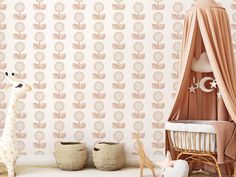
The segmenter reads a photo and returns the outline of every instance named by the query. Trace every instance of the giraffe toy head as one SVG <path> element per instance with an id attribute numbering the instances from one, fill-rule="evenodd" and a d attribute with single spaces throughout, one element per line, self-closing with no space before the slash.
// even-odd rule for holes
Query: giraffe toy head
<path id="1" fill-rule="evenodd" d="M 5 76 L 6 78 L 10 83 L 12 87 L 13 91 L 16 95 L 17 97 L 21 97 L 23 95 L 27 92 L 31 91 L 31 89 L 32 89 L 30 85 L 26 84 L 25 83 L 21 81 L 17 81 L 14 77 L 14 73 L 8 74 L 8 72 L 5 72 Z"/>

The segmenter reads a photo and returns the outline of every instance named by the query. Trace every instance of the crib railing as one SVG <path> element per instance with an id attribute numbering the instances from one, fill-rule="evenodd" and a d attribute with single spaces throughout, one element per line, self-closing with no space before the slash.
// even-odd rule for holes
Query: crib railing
<path id="1" fill-rule="evenodd" d="M 201 132 L 197 132 L 177 131 L 171 131 L 167 130 L 169 141 L 170 142 L 172 147 L 177 151 L 193 152 L 204 153 L 216 154 L 216 134 L 212 133 Z"/>

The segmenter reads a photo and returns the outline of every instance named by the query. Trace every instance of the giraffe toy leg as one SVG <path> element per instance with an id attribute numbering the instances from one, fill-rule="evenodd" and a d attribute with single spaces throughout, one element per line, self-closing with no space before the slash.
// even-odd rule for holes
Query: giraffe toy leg
<path id="1" fill-rule="evenodd" d="M 153 177 L 156 177 L 154 164 L 152 162 L 146 155 L 145 158 L 145 166 L 147 167 L 152 171 Z"/>
<path id="2" fill-rule="evenodd" d="M 14 163 L 10 163 L 6 164 L 6 165 L 8 173 L 8 177 L 15 177 L 16 176 Z"/>
<path id="3" fill-rule="evenodd" d="M 153 175 L 153 177 L 156 177 L 154 166 L 151 170 Z"/>
<path id="4" fill-rule="evenodd" d="M 140 177 L 143 177 L 143 171 L 144 165 L 143 161 L 140 161 Z"/>

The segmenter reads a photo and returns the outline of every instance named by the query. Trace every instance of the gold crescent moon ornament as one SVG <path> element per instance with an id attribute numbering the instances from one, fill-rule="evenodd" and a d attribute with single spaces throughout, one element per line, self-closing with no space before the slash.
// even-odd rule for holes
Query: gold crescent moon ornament
<path id="1" fill-rule="evenodd" d="M 209 77 L 205 77 L 201 79 L 199 85 L 200 89 L 203 91 L 208 93 L 214 90 L 215 89 L 209 89 L 205 87 L 205 83 L 210 80 L 213 80 L 213 78 Z"/>

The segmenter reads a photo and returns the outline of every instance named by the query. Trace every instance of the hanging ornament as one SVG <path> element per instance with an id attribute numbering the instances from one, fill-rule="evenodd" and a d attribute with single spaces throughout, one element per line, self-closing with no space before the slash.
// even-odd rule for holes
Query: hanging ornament
<path id="1" fill-rule="evenodd" d="M 193 78 L 193 84 L 191 84 L 191 86 L 189 88 L 190 93 L 195 93 L 195 90 L 199 88 L 204 92 L 208 93 L 213 91 L 216 87 L 217 89 L 217 81 L 214 79 L 210 77 L 204 77 L 199 81 L 196 82 L 196 80 L 194 76 Z M 210 88 L 207 88 L 206 86 L 206 82 L 209 82 L 207 81 L 212 81 L 208 83 L 211 85 Z"/>
<path id="2" fill-rule="evenodd" d="M 217 88 L 217 83 L 215 79 L 213 79 L 211 83 L 210 82 L 211 88 Z"/>
<path id="3" fill-rule="evenodd" d="M 208 93 L 214 90 L 215 89 L 210 89 L 206 88 L 205 83 L 210 80 L 214 80 L 210 77 L 205 77 L 201 79 L 200 82 L 200 89 L 205 92 Z"/>
<path id="4" fill-rule="evenodd" d="M 200 86 L 199 80 L 197 83 L 195 77 L 193 77 L 193 84 L 195 85 L 195 89 L 198 89 Z"/>
<path id="5" fill-rule="evenodd" d="M 193 85 L 192 83 L 191 86 L 189 88 L 190 93 L 195 93 L 195 89 L 196 89 Z"/>

